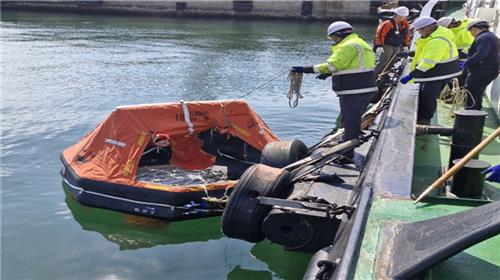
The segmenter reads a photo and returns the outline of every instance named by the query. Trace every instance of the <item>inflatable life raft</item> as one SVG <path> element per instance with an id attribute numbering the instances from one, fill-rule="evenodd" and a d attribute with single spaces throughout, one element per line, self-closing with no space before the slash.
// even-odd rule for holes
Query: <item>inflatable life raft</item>
<path id="1" fill-rule="evenodd" d="M 260 117 L 242 100 L 227 100 L 229 101 L 185 102 L 128 106 L 118 107 L 100 124 L 77 143 L 64 150 L 61 155 L 63 180 L 76 200 L 83 204 L 141 215 L 173 220 L 196 218 L 221 214 L 223 208 L 212 198 L 221 198 L 229 195 L 237 180 L 249 166 L 260 161 L 261 152 L 265 145 L 278 139 Z"/>

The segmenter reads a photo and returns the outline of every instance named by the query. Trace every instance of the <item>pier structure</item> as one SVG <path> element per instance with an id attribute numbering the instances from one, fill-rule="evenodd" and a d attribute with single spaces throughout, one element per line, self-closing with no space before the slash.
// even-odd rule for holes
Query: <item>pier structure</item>
<path id="1" fill-rule="evenodd" d="M 373 20 L 377 18 L 377 7 L 385 1 L 368 0 L 356 1 L 333 0 L 313 1 L 287 1 L 253 0 L 244 1 L 240 0 L 224 0 L 206 1 L 194 0 L 177 1 L 167 0 L 145 1 L 96 0 L 78 1 L 51 0 L 47 1 L 1 1 L 2 9 L 16 9 L 61 11 L 85 13 L 124 14 L 133 15 L 176 16 L 198 16 L 240 18 L 273 18 L 311 20 L 322 20 L 345 19 L 361 21 Z"/>

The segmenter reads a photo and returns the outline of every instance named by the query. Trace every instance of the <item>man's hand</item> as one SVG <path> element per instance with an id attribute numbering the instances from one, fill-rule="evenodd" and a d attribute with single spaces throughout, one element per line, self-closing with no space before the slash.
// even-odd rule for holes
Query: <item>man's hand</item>
<path id="1" fill-rule="evenodd" d="M 492 182 L 496 182 L 500 183 L 500 164 L 493 166 L 482 172 L 484 174 L 492 173 L 485 179 L 488 181 Z"/>
<path id="2" fill-rule="evenodd" d="M 304 73 L 304 67 L 302 66 L 292 66 L 291 72 L 298 73 Z"/>
<path id="3" fill-rule="evenodd" d="M 413 78 L 409 75 L 407 75 L 403 77 L 400 79 L 400 81 L 403 85 L 404 84 L 406 84 Z"/>
<path id="4" fill-rule="evenodd" d="M 292 66 L 292 69 L 289 71 L 296 73 L 314 73 L 313 66 Z"/>
<path id="5" fill-rule="evenodd" d="M 324 80 L 331 76 L 331 74 L 319 74 L 321 75 L 317 75 L 316 78 L 317 79 Z"/>
<path id="6" fill-rule="evenodd" d="M 408 53 L 408 52 L 401 51 L 396 54 L 397 57 L 406 58 L 409 56 Z"/>
<path id="7" fill-rule="evenodd" d="M 383 54 L 384 52 L 384 51 L 383 47 L 377 47 L 375 51 L 377 56 L 379 56 Z"/>

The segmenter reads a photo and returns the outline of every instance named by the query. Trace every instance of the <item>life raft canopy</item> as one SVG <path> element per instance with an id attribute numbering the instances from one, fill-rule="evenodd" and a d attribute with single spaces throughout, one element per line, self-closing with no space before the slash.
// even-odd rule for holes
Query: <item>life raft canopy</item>
<path id="1" fill-rule="evenodd" d="M 147 148 L 154 146 L 162 147 L 169 146 L 171 153 L 170 164 L 187 170 L 199 170 L 207 168 L 214 164 L 216 157 L 202 150 L 203 140 L 198 136 L 203 132 L 211 131 L 232 137 L 237 137 L 255 149 L 261 151 L 267 143 L 279 140 L 271 131 L 264 121 L 256 114 L 244 100 L 227 100 L 223 101 L 187 102 L 125 106 L 118 107 L 92 131 L 77 143 L 63 151 L 62 158 L 80 178 L 129 185 L 141 186 L 142 182 L 136 182 L 136 176 L 138 167 L 141 157 Z"/>

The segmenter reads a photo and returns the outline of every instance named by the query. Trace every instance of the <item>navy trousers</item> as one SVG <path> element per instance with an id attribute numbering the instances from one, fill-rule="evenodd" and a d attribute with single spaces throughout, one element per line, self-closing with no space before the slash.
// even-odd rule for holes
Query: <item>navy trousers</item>
<path id="1" fill-rule="evenodd" d="M 346 141 L 358 138 L 361 132 L 360 125 L 361 127 L 361 118 L 367 107 L 373 97 L 375 93 L 366 93 L 362 94 L 340 95 L 339 100 L 342 118 L 341 121 L 341 125 L 344 129 L 344 133 L 342 141 Z M 348 157 L 353 157 L 353 151 L 349 152 L 344 155 Z"/>
<path id="2" fill-rule="evenodd" d="M 419 98 L 418 103 L 418 107 L 417 124 L 429 124 L 436 110 L 437 106 L 437 99 L 441 91 L 444 87 L 449 81 L 449 78 L 444 80 L 433 81 L 420 83 Z"/>
<path id="3" fill-rule="evenodd" d="M 498 71 L 481 71 L 479 72 L 471 72 L 467 77 L 465 84 L 466 89 L 470 92 L 472 96 L 467 95 L 467 100 L 466 104 L 465 109 L 476 110 L 482 110 L 482 98 L 485 90 L 489 83 L 496 79 L 498 75 Z"/>

